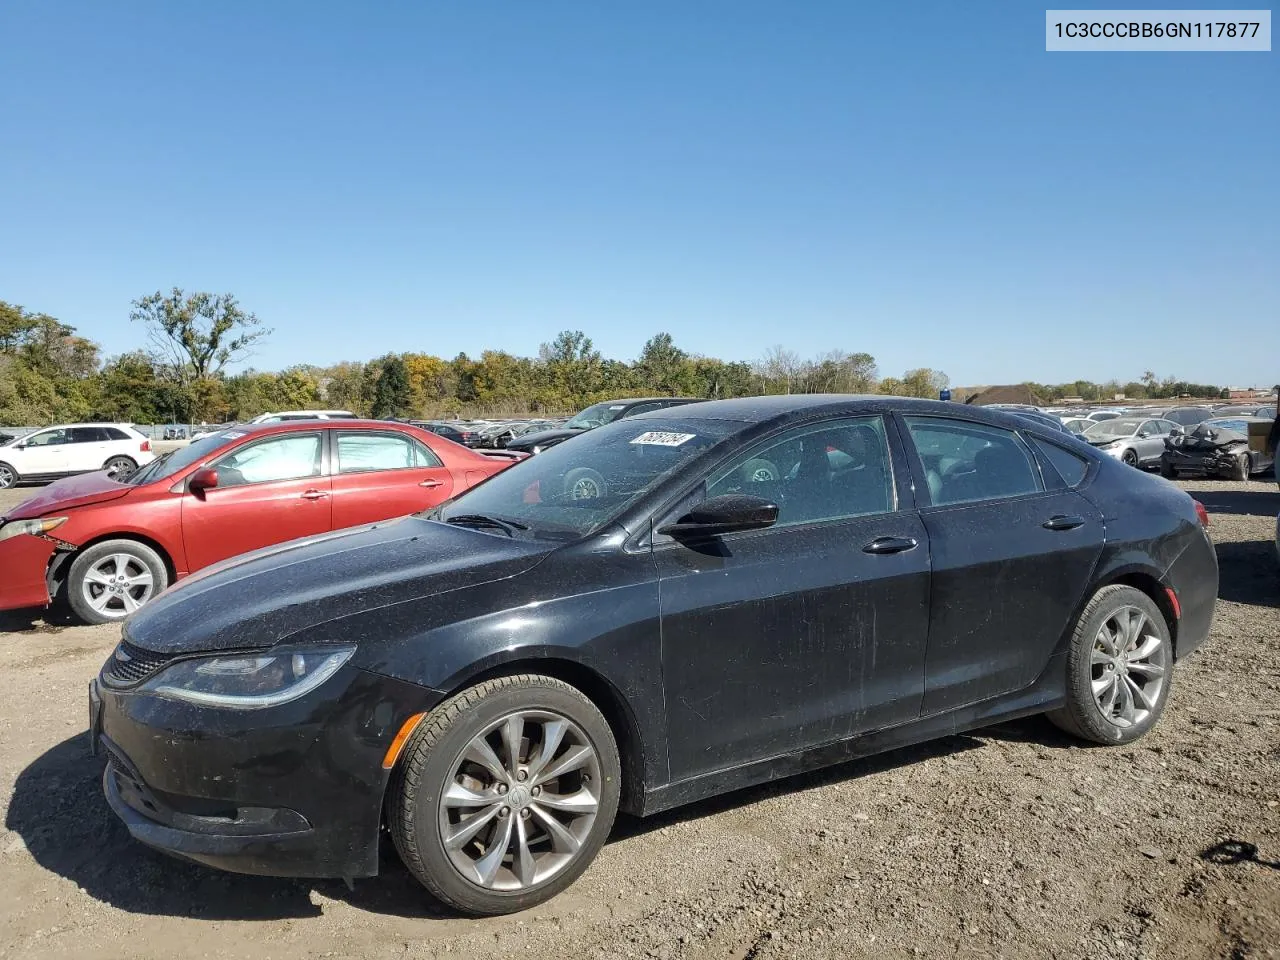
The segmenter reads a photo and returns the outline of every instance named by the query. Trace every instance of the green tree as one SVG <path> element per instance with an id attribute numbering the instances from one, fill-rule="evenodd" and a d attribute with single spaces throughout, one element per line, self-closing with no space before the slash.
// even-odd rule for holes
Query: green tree
<path id="1" fill-rule="evenodd" d="M 402 417 L 407 413 L 410 401 L 410 387 L 408 373 L 403 358 L 393 355 L 383 359 L 375 386 L 372 413 L 375 418 Z"/>
<path id="2" fill-rule="evenodd" d="M 220 375 L 227 364 L 245 359 L 269 331 L 254 314 L 243 310 L 232 294 L 188 293 L 175 286 L 168 295 L 158 292 L 133 301 L 130 319 L 144 325 L 154 351 L 154 361 L 163 374 L 175 383 L 189 404 L 187 415 L 194 419 L 202 412 L 196 407 L 199 397 L 208 397 L 210 388 L 205 382 Z"/>

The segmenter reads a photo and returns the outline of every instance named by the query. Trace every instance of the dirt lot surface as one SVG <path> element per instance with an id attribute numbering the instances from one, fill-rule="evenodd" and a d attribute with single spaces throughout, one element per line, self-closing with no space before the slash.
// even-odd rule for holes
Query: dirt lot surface
<path id="1" fill-rule="evenodd" d="M 133 844 L 100 797 L 101 762 L 89 757 L 85 743 L 86 687 L 116 641 L 117 629 L 68 626 L 56 614 L 0 615 L 0 789 L 6 798 L 5 833 L 0 839 L 0 957 L 654 957 L 658 958 L 909 957 L 1280 957 L 1280 582 L 1271 544 L 1280 493 L 1268 483 L 1183 483 L 1209 507 L 1222 570 L 1221 601 L 1213 635 L 1202 651 L 1179 666 L 1168 711 L 1155 733 L 1127 748 L 1083 748 L 1039 720 L 1014 723 L 739 793 L 644 822 L 622 819 L 597 862 L 569 893 L 527 914 L 479 922 L 445 915 L 429 901 L 387 849 L 383 877 L 346 886 L 230 876 L 171 860 Z M 0 511 L 31 491 L 0 493 Z"/>

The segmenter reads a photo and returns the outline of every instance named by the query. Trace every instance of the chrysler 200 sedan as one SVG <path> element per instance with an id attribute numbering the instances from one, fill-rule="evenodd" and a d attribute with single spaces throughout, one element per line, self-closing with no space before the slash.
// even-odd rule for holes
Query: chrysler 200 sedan
<path id="1" fill-rule="evenodd" d="M 140 842 L 216 867 L 257 874 L 355 878 L 377 874 L 380 830 L 388 830 L 404 863 L 430 892 L 465 913 L 494 914 L 532 906 L 570 885 L 602 847 L 618 809 L 641 815 L 810 768 L 1039 712 L 1084 741 L 1122 745 L 1147 733 L 1162 715 L 1175 666 L 1207 637 L 1217 592 L 1217 566 L 1202 507 L 1166 481 L 1131 469 L 1066 434 L 1009 415 L 920 400 L 787 396 L 701 403 L 620 420 L 524 461 L 428 513 L 301 540 L 228 561 L 186 579 L 126 622 L 122 641 L 90 689 L 91 738 L 109 757 L 103 784 L 109 803 Z"/>

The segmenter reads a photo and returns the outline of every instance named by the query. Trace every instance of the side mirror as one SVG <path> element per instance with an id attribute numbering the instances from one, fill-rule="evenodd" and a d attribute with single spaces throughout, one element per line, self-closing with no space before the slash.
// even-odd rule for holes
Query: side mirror
<path id="1" fill-rule="evenodd" d="M 216 469 L 205 467 L 196 471 L 191 477 L 188 483 L 189 490 L 199 496 L 204 494 L 207 490 L 218 487 L 219 478 Z"/>
<path id="2" fill-rule="evenodd" d="M 1185 434 L 1185 429 L 1181 426 L 1174 426 L 1170 431 L 1170 436 L 1181 436 Z"/>
<path id="3" fill-rule="evenodd" d="M 709 499 L 693 508 L 676 522 L 659 528 L 657 532 L 678 539 L 691 539 L 717 536 L 722 534 L 770 527 L 777 521 L 779 509 L 777 504 L 760 497 L 738 494 L 730 494 Z"/>

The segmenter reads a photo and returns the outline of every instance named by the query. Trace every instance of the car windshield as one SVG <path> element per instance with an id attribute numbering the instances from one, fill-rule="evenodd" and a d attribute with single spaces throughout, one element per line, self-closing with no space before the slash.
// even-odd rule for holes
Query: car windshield
<path id="1" fill-rule="evenodd" d="M 585 409 L 566 422 L 564 426 L 568 429 L 592 429 L 609 423 L 617 419 L 626 408 L 627 404 L 615 403 L 600 403 Z"/>
<path id="2" fill-rule="evenodd" d="M 204 459 L 229 442 L 245 435 L 242 431 L 229 430 L 217 433 L 202 435 L 187 445 L 162 456 L 131 475 L 125 482 L 131 485 L 142 485 L 165 479 Z"/>
<path id="3" fill-rule="evenodd" d="M 1205 422 L 1211 427 L 1221 429 L 1225 429 L 1247 434 L 1248 432 L 1248 421 L 1244 419 L 1226 418 L 1216 418 Z"/>
<path id="4" fill-rule="evenodd" d="M 1136 419 L 1120 418 L 1097 422 L 1083 432 L 1086 437 L 1102 437 L 1106 436 L 1119 437 L 1125 437 L 1133 435 L 1143 421 Z"/>
<path id="5" fill-rule="evenodd" d="M 598 531 L 653 488 L 742 426 L 730 421 L 643 418 L 625 420 L 571 439 L 509 468 L 427 516 L 448 522 L 483 517 L 519 524 L 530 536 L 573 539 Z"/>

